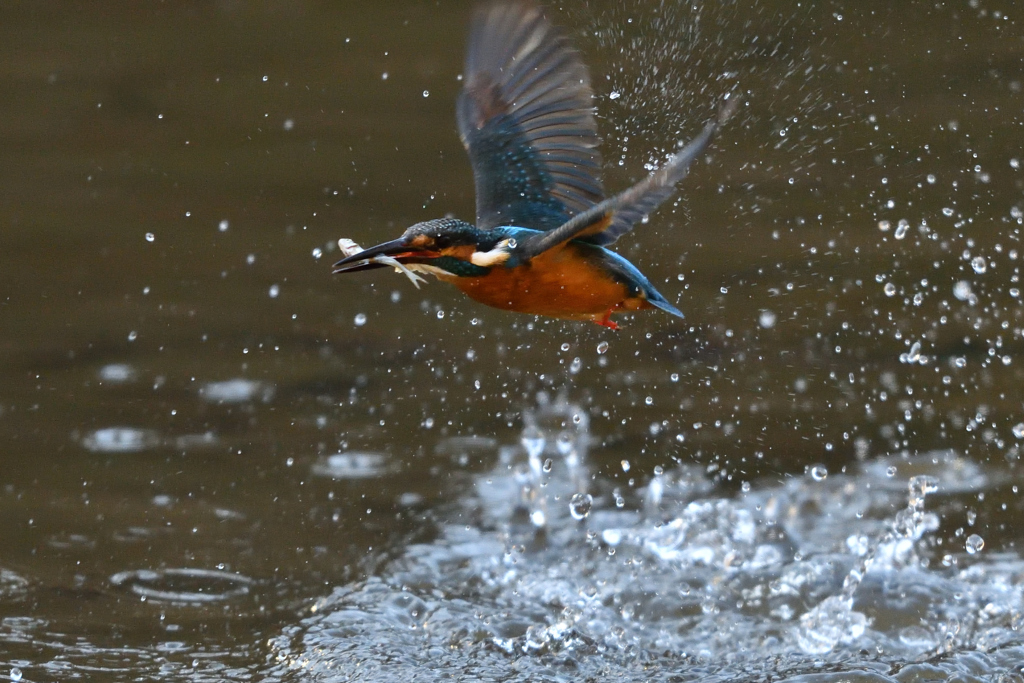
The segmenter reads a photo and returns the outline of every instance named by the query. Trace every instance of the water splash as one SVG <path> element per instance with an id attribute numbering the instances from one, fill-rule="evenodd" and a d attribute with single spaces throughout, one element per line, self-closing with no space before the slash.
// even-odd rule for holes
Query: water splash
<path id="1" fill-rule="evenodd" d="M 761 676 L 779 680 L 820 672 L 823 665 L 853 681 L 869 680 L 856 672 L 875 671 L 881 680 L 925 657 L 947 677 L 968 669 L 963 653 L 988 658 L 986 671 L 1006 670 L 1024 651 L 1017 629 L 1024 625 L 1024 562 L 1014 555 L 983 563 L 993 553 L 975 553 L 970 567 L 943 566 L 930 542 L 939 518 L 925 507 L 935 496 L 952 495 L 963 482 L 940 486 L 935 472 L 956 472 L 961 459 L 943 452 L 866 461 L 862 472 L 749 483 L 738 498 L 720 490 L 694 465 L 659 471 L 627 502 L 617 481 L 586 476 L 589 430 L 585 416 L 570 401 L 544 399 L 526 414 L 518 444 L 499 447 L 494 468 L 476 475 L 476 494 L 440 511 L 433 540 L 408 546 L 378 574 L 340 587 L 317 603 L 297 630 L 271 640 L 270 646 L 282 675 L 293 669 L 331 682 L 356 669 L 373 680 L 402 680 L 428 668 L 436 677 L 468 671 L 510 680 L 606 678 L 639 682 L 673 675 L 683 680 L 722 681 Z M 989 486 L 997 478 L 976 472 L 971 485 Z M 641 462 L 637 454 L 614 454 L 616 473 L 622 460 Z"/>
<path id="2" fill-rule="evenodd" d="M 247 595 L 255 581 L 249 577 L 237 573 L 219 570 L 195 568 L 163 568 L 155 570 L 130 570 L 117 573 L 110 577 L 109 582 L 113 587 L 134 593 L 143 599 L 184 604 L 195 604 L 227 601 Z"/>
<path id="3" fill-rule="evenodd" d="M 161 442 L 161 437 L 155 430 L 123 426 L 121 427 L 110 427 L 98 429 L 86 435 L 81 441 L 82 446 L 91 452 L 122 453 L 138 452 L 158 446 Z"/>
<path id="4" fill-rule="evenodd" d="M 200 396 L 207 402 L 218 404 L 234 404 L 258 401 L 265 403 L 271 402 L 276 389 L 271 385 L 263 382 L 241 378 L 222 381 L 208 382 L 199 389 Z"/>
<path id="5" fill-rule="evenodd" d="M 311 468 L 311 472 L 314 476 L 336 479 L 362 479 L 383 476 L 389 469 L 388 457 L 380 453 L 350 451 L 321 457 L 316 460 Z"/>
<path id="6" fill-rule="evenodd" d="M 886 530 L 875 542 L 864 549 L 844 579 L 840 594 L 828 597 L 802 616 L 794 636 L 801 649 L 810 654 L 822 654 L 832 651 L 837 645 L 855 643 L 864 633 L 869 622 L 865 615 L 853 610 L 854 596 L 870 568 L 876 564 L 892 569 L 898 564 L 905 566 L 920 562 L 914 553 L 914 543 L 920 539 L 926 531 L 933 531 L 939 526 L 936 515 L 926 515 L 924 511 L 925 497 L 938 490 L 938 481 L 933 477 L 922 475 L 911 478 L 908 484 L 909 499 L 907 508 L 897 513 L 890 529 Z"/>
<path id="7" fill-rule="evenodd" d="M 538 530 L 548 524 L 549 512 L 556 501 L 569 499 L 576 495 L 587 496 L 587 472 L 585 464 L 589 430 L 589 418 L 582 408 L 561 398 L 552 401 L 546 394 L 540 394 L 537 408 L 523 412 L 524 427 L 520 437 L 521 450 L 505 450 L 502 459 L 504 466 L 512 471 L 519 489 L 518 504 Z M 571 507 L 571 514 L 575 516 L 579 507 Z"/>

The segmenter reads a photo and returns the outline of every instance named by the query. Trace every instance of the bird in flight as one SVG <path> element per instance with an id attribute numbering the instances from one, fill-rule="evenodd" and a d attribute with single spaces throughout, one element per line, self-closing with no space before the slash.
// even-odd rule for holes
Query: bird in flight
<path id="1" fill-rule="evenodd" d="M 536 4 L 524 0 L 486 4 L 475 11 L 470 30 L 462 88 L 457 101 L 457 127 L 473 168 L 476 191 L 476 224 L 446 217 L 414 224 L 396 239 L 363 250 L 350 240 L 338 240 L 345 257 L 334 265 L 334 274 L 392 266 L 405 273 L 418 288 L 422 272 L 455 285 L 472 299 L 496 308 L 522 313 L 592 322 L 617 330 L 611 314 L 654 307 L 681 318 L 683 314 L 665 298 L 633 264 L 607 247 L 674 193 L 677 184 L 735 108 L 737 98 L 728 99 L 716 118 L 705 125 L 700 134 L 644 179 L 619 194 L 606 198 L 600 181 L 601 159 L 588 70 L 564 34 L 550 23 Z"/>

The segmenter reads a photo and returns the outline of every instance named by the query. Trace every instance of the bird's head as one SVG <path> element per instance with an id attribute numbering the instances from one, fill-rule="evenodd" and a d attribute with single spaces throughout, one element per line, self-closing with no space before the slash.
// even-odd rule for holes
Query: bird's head
<path id="1" fill-rule="evenodd" d="M 516 245 L 499 232 L 481 230 L 463 221 L 445 218 L 418 223 L 410 227 L 397 239 L 351 253 L 334 265 L 334 273 L 349 272 L 399 264 L 413 271 L 428 272 L 441 277 L 468 277 L 485 275 L 491 267 L 505 263 Z"/>

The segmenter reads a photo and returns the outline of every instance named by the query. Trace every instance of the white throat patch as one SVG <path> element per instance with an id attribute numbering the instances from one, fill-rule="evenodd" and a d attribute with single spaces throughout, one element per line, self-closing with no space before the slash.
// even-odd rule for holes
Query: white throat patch
<path id="1" fill-rule="evenodd" d="M 470 262 L 474 265 L 482 267 L 491 267 L 505 263 L 510 257 L 510 249 L 514 247 L 514 242 L 511 240 L 504 240 L 497 244 L 494 248 L 486 252 L 482 252 L 478 251 L 471 254 L 470 258 Z"/>

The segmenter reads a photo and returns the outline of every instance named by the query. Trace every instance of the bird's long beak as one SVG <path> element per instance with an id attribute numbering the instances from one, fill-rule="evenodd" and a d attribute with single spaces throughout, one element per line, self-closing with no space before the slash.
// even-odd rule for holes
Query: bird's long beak
<path id="1" fill-rule="evenodd" d="M 377 257 L 389 257 L 401 263 L 405 260 L 414 257 L 424 257 L 429 253 L 409 247 L 401 238 L 374 246 L 351 255 L 334 264 L 333 273 L 351 272 L 383 267 L 387 267 L 392 264 L 373 261 Z"/>

